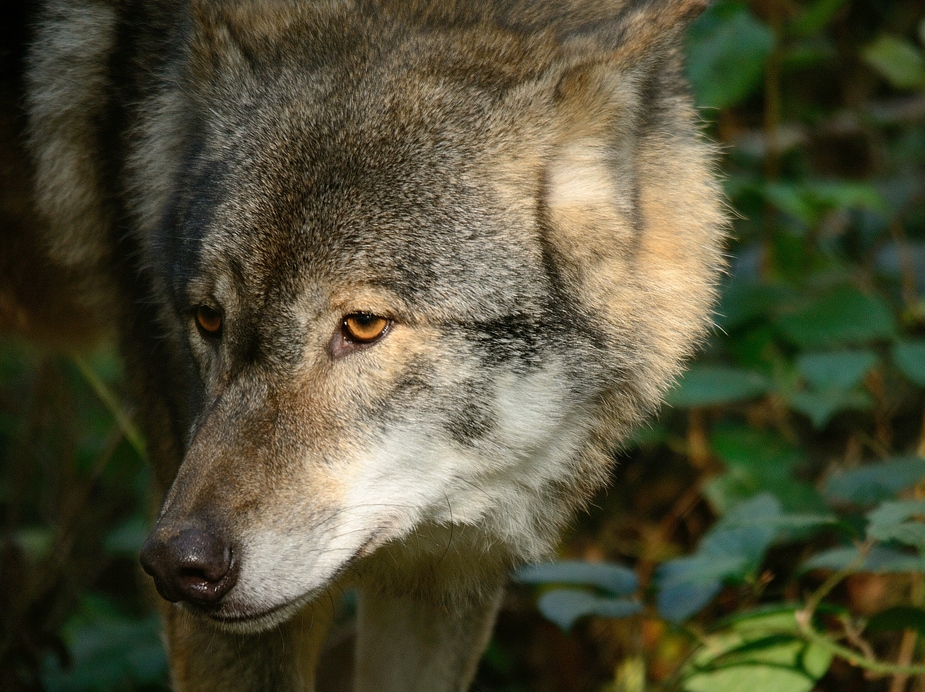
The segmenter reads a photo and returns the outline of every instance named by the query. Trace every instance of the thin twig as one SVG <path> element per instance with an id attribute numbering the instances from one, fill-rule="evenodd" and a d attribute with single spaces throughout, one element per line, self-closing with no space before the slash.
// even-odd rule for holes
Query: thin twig
<path id="1" fill-rule="evenodd" d="M 861 636 L 861 631 L 854 626 L 849 616 L 843 616 L 839 618 L 842 625 L 846 639 L 856 648 L 860 650 L 864 655 L 872 659 L 877 657 L 871 645 Z"/>
<path id="2" fill-rule="evenodd" d="M 833 642 L 829 637 L 816 631 L 810 623 L 811 618 L 802 617 L 806 611 L 797 611 L 796 618 L 799 633 L 807 641 L 827 650 L 852 664 L 862 668 L 876 675 L 881 676 L 901 674 L 910 675 L 925 675 L 925 665 L 908 666 L 883 662 L 868 657 L 863 654 Z"/>
<path id="3" fill-rule="evenodd" d="M 859 556 L 843 569 L 833 574 L 807 599 L 805 607 L 794 614 L 799 634 L 808 642 L 816 645 L 877 676 L 898 675 L 925 675 L 925 665 L 910 665 L 887 663 L 878 660 L 865 651 L 859 652 L 834 642 L 831 638 L 815 630 L 812 623 L 815 612 L 822 601 L 836 586 L 862 566 L 872 546 L 872 541 L 865 541 L 859 548 Z"/>
<path id="4" fill-rule="evenodd" d="M 897 660 L 897 665 L 910 666 L 915 649 L 917 637 L 916 631 L 912 629 L 905 629 L 900 644 Z M 906 673 L 896 673 L 893 677 L 887 692 L 903 692 L 906 688 L 910 676 Z"/>
<path id="5" fill-rule="evenodd" d="M 82 357 L 76 355 L 71 358 L 85 379 L 100 399 L 113 415 L 124 433 L 126 438 L 142 459 L 146 458 L 146 454 L 143 439 L 140 432 L 134 422 L 130 419 L 107 386 L 97 375 Z"/>

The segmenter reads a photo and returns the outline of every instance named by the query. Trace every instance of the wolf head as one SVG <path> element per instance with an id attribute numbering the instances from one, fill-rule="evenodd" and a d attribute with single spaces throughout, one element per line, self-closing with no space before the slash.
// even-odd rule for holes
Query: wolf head
<path id="1" fill-rule="evenodd" d="M 352 575 L 381 577 L 385 589 L 424 590 L 447 580 L 462 591 L 548 549 L 563 521 L 606 479 L 612 447 L 655 405 L 706 326 L 720 260 L 723 220 L 708 147 L 701 141 L 681 74 L 678 41 L 700 2 L 479 3 L 331 2 L 299 5 L 282 2 L 195 3 L 178 35 L 182 50 L 162 68 L 146 101 L 130 161 L 135 210 L 146 262 L 156 278 L 167 337 L 190 363 L 193 409 L 188 448 L 142 556 L 164 595 L 235 629 L 261 629 L 282 620 L 336 579 Z"/>

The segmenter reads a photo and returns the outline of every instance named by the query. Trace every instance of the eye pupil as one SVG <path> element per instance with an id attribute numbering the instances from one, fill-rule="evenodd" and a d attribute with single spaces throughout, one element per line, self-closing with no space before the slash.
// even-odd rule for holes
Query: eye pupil
<path id="1" fill-rule="evenodd" d="M 353 341 L 363 343 L 368 343 L 374 341 L 382 336 L 385 332 L 390 323 L 389 319 L 383 317 L 367 313 L 354 313 L 344 318 L 343 326 L 346 336 Z"/>
<path id="2" fill-rule="evenodd" d="M 210 336 L 218 336 L 222 326 L 222 314 L 217 310 L 207 305 L 198 305 L 196 312 L 196 321 L 201 330 Z"/>

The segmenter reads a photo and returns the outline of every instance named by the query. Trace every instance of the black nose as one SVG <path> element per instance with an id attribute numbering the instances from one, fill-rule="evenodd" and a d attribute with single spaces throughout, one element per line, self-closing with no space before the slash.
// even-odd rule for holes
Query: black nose
<path id="1" fill-rule="evenodd" d="M 238 572 L 237 561 L 230 544 L 211 531 L 195 527 L 177 529 L 165 526 L 157 528 L 148 536 L 142 548 L 140 560 L 144 570 L 154 578 L 157 589 L 161 596 L 171 602 L 184 601 L 205 606 L 216 604 L 235 584 Z"/>

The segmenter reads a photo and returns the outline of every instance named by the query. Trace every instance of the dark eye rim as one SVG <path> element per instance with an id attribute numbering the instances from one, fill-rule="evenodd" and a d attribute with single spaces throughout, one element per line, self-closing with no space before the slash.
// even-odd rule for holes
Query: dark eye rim
<path id="1" fill-rule="evenodd" d="M 224 328 L 224 314 L 221 308 L 205 303 L 201 303 L 194 306 L 191 311 L 193 319 L 200 334 L 205 338 L 209 340 L 216 340 L 221 338 Z M 214 329 L 209 329 L 203 324 L 202 315 L 203 312 L 210 313 L 205 315 L 206 321 L 210 321 L 214 319 L 218 321 L 218 326 Z"/>
<path id="2" fill-rule="evenodd" d="M 386 316 L 364 311 L 357 311 L 348 314 L 343 317 L 341 321 L 341 333 L 346 342 L 360 346 L 365 346 L 373 344 L 379 341 L 387 335 L 391 329 L 394 323 L 394 319 Z M 381 331 L 373 337 L 368 339 L 356 336 L 349 327 L 348 322 L 353 318 L 373 320 L 383 320 L 385 323 Z"/>

